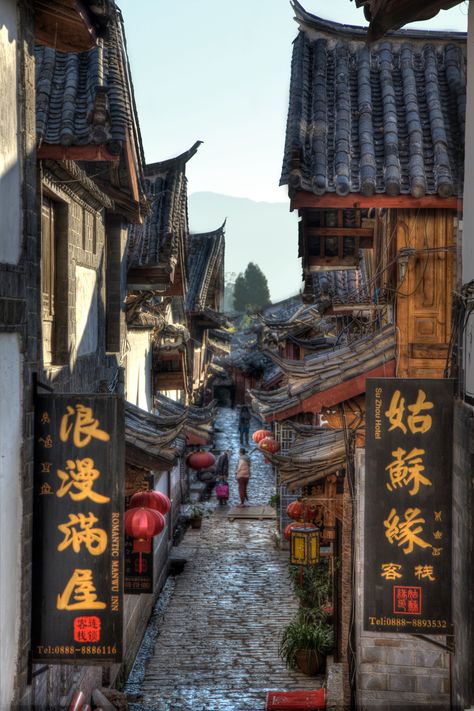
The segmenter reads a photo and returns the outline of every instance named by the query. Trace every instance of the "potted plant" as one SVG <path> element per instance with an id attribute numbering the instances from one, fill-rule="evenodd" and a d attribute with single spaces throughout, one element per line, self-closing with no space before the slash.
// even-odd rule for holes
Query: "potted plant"
<path id="1" fill-rule="evenodd" d="M 326 655 L 332 650 L 334 640 L 332 627 L 327 623 L 318 611 L 300 608 L 293 620 L 285 627 L 280 638 L 279 647 L 279 654 L 289 669 L 299 669 L 308 676 L 313 676 L 324 669 Z"/>
<path id="2" fill-rule="evenodd" d="M 202 524 L 202 519 L 208 514 L 205 508 L 196 504 L 191 507 L 189 514 L 189 521 L 192 529 L 200 529 Z"/>
<path id="3" fill-rule="evenodd" d="M 316 565 L 303 567 L 289 564 L 289 575 L 293 588 L 294 592 L 302 607 L 327 611 L 331 605 L 330 601 L 332 589 L 332 583 L 331 576 L 327 562 L 323 560 Z"/>

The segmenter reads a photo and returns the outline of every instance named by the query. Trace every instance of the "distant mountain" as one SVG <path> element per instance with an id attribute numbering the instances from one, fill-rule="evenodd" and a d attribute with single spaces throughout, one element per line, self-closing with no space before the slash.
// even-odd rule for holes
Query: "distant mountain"
<path id="1" fill-rule="evenodd" d="M 191 232 L 203 232 L 217 229 L 227 217 L 225 272 L 243 272 L 250 261 L 257 263 L 267 278 L 272 301 L 278 301 L 298 292 L 301 285 L 301 270 L 300 261 L 297 256 L 298 242 L 297 213 L 289 213 L 289 203 L 278 203 L 256 202 L 246 198 L 233 197 L 209 192 L 199 192 L 189 195 L 189 222 Z"/>

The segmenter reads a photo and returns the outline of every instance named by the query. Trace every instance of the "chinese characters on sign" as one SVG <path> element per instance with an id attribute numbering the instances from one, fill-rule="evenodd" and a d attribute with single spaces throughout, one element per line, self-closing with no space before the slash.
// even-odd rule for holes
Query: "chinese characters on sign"
<path id="1" fill-rule="evenodd" d="M 123 408 L 120 399 L 112 395 L 99 394 L 95 395 L 37 395 L 35 406 L 34 538 L 34 542 L 32 656 L 34 661 L 46 660 L 56 663 L 84 661 L 89 663 L 120 662 L 122 657 L 123 547 Z"/>
<path id="2" fill-rule="evenodd" d="M 366 464 L 365 505 L 364 626 L 365 630 L 432 634 L 451 634 L 451 508 L 453 384 L 451 380 L 387 379 L 367 380 Z"/>

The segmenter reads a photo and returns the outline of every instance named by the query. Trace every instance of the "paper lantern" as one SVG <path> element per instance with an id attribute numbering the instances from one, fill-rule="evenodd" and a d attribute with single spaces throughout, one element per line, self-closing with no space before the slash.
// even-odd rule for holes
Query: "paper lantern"
<path id="1" fill-rule="evenodd" d="M 189 454 L 186 459 L 186 464 L 191 468 L 195 470 L 200 470 L 209 468 L 215 464 L 215 458 L 211 453 L 201 449 L 196 451 Z"/>
<path id="2" fill-rule="evenodd" d="M 273 454 L 279 451 L 280 447 L 279 443 L 272 437 L 266 437 L 258 443 L 258 447 L 261 451 L 268 452 Z"/>
<path id="3" fill-rule="evenodd" d="M 265 429 L 261 429 L 256 431 L 252 434 L 252 437 L 253 441 L 257 444 L 262 440 L 267 437 L 273 437 L 273 433 L 270 431 Z"/>
<path id="4" fill-rule="evenodd" d="M 170 499 L 166 495 L 158 491 L 152 490 L 150 491 L 141 491 L 133 494 L 130 500 L 129 508 L 140 507 L 149 508 L 158 511 L 163 515 L 167 514 L 170 511 L 171 505 Z"/>
<path id="5" fill-rule="evenodd" d="M 319 560 L 319 531 L 312 525 L 307 523 L 305 527 L 300 526 L 296 526 L 291 529 L 290 538 L 291 563 L 303 566 L 315 565 Z"/>
<path id="6" fill-rule="evenodd" d="M 159 511 L 150 508 L 138 507 L 129 509 L 125 512 L 124 523 L 125 533 L 134 539 L 133 547 L 133 551 L 139 553 L 139 573 L 142 573 L 142 553 L 147 553 L 151 552 L 151 539 L 163 531 L 166 523 L 164 517 Z"/>

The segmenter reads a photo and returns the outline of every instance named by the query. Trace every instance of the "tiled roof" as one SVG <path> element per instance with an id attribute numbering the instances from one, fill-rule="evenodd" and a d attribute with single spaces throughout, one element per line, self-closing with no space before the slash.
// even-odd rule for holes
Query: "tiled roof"
<path id="1" fill-rule="evenodd" d="M 465 36 L 460 33 L 412 32 L 401 31 L 368 47 L 364 29 L 325 21 L 308 13 L 294 0 L 293 5 L 301 29 L 294 43 L 288 119 L 281 184 L 288 184 L 291 193 L 301 189 L 321 196 L 328 192 L 344 196 L 354 192 L 369 196 L 375 193 L 410 194 L 415 197 L 438 194 L 443 197 L 461 194 L 466 93 L 465 82 Z"/>
<path id="2" fill-rule="evenodd" d="M 432 18 L 442 9 L 448 9 L 462 2 L 462 0 L 419 0 L 415 2 L 411 0 L 356 0 L 357 7 L 364 6 L 364 15 L 370 22 L 368 33 L 368 40 L 372 41 L 381 37 L 390 30 L 398 28 L 410 22 L 427 20 Z"/>
<path id="3" fill-rule="evenodd" d="M 173 466 L 179 453 L 177 441 L 185 425 L 185 414 L 180 418 L 176 418 L 172 421 L 159 417 L 126 402 L 125 407 L 125 427 L 126 459 L 128 463 L 134 466 L 160 470 L 169 468 Z"/>
<path id="4" fill-rule="evenodd" d="M 319 312 L 323 314 L 333 305 L 346 305 L 372 302 L 373 298 L 370 293 L 364 261 L 361 260 L 359 269 L 353 269 L 337 270 L 314 272 L 311 274 L 314 299 Z"/>
<path id="5" fill-rule="evenodd" d="M 36 70 L 36 121 L 37 143 L 64 146 L 105 145 L 111 154 L 119 154 L 127 137 L 134 135 L 141 153 L 140 160 L 144 163 L 135 108 L 129 65 L 127 56 L 122 16 L 115 4 L 111 2 L 111 14 L 104 38 L 98 41 L 98 46 L 81 53 L 64 53 L 42 45 L 35 46 Z"/>
<path id="6" fill-rule="evenodd" d="M 385 327 L 378 332 L 347 345 L 312 354 L 299 361 L 285 359 L 270 351 L 265 351 L 266 355 L 286 373 L 287 381 L 283 386 L 272 391 L 256 390 L 251 392 L 253 409 L 261 416 L 268 419 L 297 407 L 304 401 L 319 393 L 329 391 L 392 361 L 395 359 L 396 341 L 394 326 Z"/>
<path id="7" fill-rule="evenodd" d="M 192 405 L 186 406 L 172 400 L 161 393 L 156 393 L 154 398 L 155 402 L 155 407 L 161 417 L 168 417 L 179 416 L 184 413 L 186 417 L 184 429 L 188 441 L 193 441 L 200 440 L 204 443 L 210 441 L 213 431 L 213 425 L 216 414 L 216 401 L 210 403 L 206 406 L 200 407 Z"/>
<path id="8" fill-rule="evenodd" d="M 269 459 L 278 469 L 281 483 L 286 485 L 290 490 L 311 484 L 345 467 L 346 463 L 346 450 L 343 430 L 320 429 L 308 437 L 298 437 L 292 445 L 286 455 L 282 455 L 265 453 L 265 457 Z"/>
<path id="9" fill-rule="evenodd" d="M 132 225 L 129 230 L 128 261 L 128 268 L 162 266 L 170 272 L 174 270 L 180 258 L 180 250 L 183 250 L 188 238 L 187 183 L 185 173 L 186 163 L 196 152 L 201 142 L 199 140 L 186 152 L 172 159 L 147 165 L 145 169 L 146 181 L 146 191 L 150 204 L 150 213 L 146 216 L 143 225 Z"/>
<path id="10" fill-rule="evenodd" d="M 190 234 L 187 259 L 188 267 L 188 291 L 186 297 L 186 309 L 191 312 L 200 312 L 206 307 L 209 293 L 219 288 L 223 293 L 224 281 L 223 262 L 224 258 L 225 234 L 226 219 L 219 228 L 210 232 L 195 234 Z"/>

